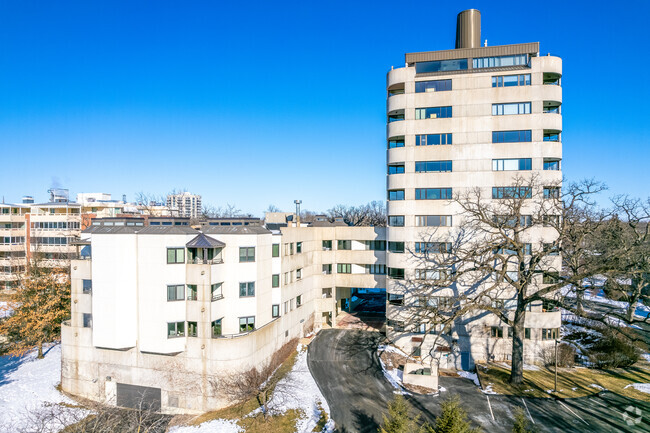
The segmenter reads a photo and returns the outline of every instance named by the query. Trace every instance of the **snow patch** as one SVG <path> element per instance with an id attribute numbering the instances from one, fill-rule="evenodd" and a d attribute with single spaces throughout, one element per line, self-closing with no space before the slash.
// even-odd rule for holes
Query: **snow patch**
<path id="1" fill-rule="evenodd" d="M 474 382 L 476 386 L 480 386 L 480 382 L 479 382 L 477 374 L 475 373 L 470 372 L 466 371 L 457 371 L 457 374 L 462 377 L 473 381 Z"/>
<path id="2" fill-rule="evenodd" d="M 230 420 L 218 419 L 216 420 L 210 421 L 197 426 L 192 426 L 174 427 L 170 429 L 170 433 L 237 433 L 244 432 L 244 429 L 237 425 L 236 421 Z"/>
<path id="3" fill-rule="evenodd" d="M 650 383 L 632 383 L 625 386 L 624 389 L 627 389 L 628 387 L 632 387 L 638 391 L 644 393 L 650 394 Z"/>
<path id="4" fill-rule="evenodd" d="M 412 394 L 405 390 L 402 385 L 403 381 L 403 372 L 397 368 L 393 369 L 387 369 L 382 359 L 379 358 L 383 373 L 386 378 L 395 389 L 394 393 L 404 395 L 410 395 Z"/>
<path id="5" fill-rule="evenodd" d="M 650 362 L 650 353 L 646 353 L 642 354 L 642 356 L 646 361 Z"/>
<path id="6" fill-rule="evenodd" d="M 590 387 L 603 391 L 601 390 L 605 390 L 606 389 L 601 386 L 597 384 L 591 384 L 589 385 Z"/>
<path id="7" fill-rule="evenodd" d="M 486 388 L 481 391 L 485 394 L 493 395 L 497 395 L 499 394 L 492 389 L 493 384 L 489 384 Z"/>

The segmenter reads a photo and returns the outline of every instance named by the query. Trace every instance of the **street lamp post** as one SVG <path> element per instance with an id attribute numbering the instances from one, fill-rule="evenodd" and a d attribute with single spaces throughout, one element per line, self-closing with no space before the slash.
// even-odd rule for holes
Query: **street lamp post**
<path id="1" fill-rule="evenodd" d="M 556 337 L 555 342 L 555 368 L 554 387 L 556 393 L 557 391 L 557 374 L 558 354 L 558 341 Z"/>

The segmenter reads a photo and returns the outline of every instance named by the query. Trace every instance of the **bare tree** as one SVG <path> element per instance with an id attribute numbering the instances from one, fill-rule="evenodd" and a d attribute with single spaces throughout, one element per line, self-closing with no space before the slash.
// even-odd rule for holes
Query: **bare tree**
<path id="1" fill-rule="evenodd" d="M 541 183 L 538 177 L 516 178 L 510 186 L 493 190 L 491 197 L 486 197 L 484 189 L 474 188 L 456 196 L 451 204 L 460 210 L 454 230 L 435 229 L 421 232 L 422 239 L 409 251 L 411 264 L 416 271 L 399 285 L 405 294 L 402 314 L 411 327 L 427 322 L 441 333 L 425 334 L 423 338 L 434 338 L 434 347 L 446 338 L 444 330 L 461 319 L 465 323 L 492 314 L 512 329 L 512 362 L 510 382 L 517 385 L 523 381 L 524 338 L 524 323 L 529 305 L 548 301 L 560 302 L 562 287 L 568 284 L 580 285 L 582 281 L 599 270 L 589 258 L 588 238 L 603 220 L 602 215 L 590 211 L 591 197 L 605 188 L 599 182 L 589 181 L 569 185 L 560 198 L 560 184 Z M 564 254 L 563 243 L 570 234 L 569 249 Z M 571 266 L 565 266 L 567 260 L 571 260 Z"/>
<path id="2" fill-rule="evenodd" d="M 225 207 L 216 207 L 210 204 L 204 204 L 202 211 L 202 219 L 217 218 L 230 218 L 246 216 L 242 212 L 236 205 L 228 203 Z"/>
<path id="3" fill-rule="evenodd" d="M 327 215 L 332 222 L 337 218 L 342 218 L 347 225 L 358 226 L 386 226 L 386 220 L 387 222 L 385 203 L 380 201 L 373 201 L 367 204 L 359 206 L 352 206 L 338 205 L 328 210 Z"/>

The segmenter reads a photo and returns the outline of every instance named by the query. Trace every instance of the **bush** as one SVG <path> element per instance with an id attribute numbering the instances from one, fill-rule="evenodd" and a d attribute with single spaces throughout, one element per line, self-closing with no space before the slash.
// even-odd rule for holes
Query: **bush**
<path id="1" fill-rule="evenodd" d="M 410 417 L 408 405 L 404 397 L 398 394 L 393 401 L 388 403 L 388 415 L 384 414 L 383 417 L 383 423 L 377 432 L 382 433 L 407 433 L 424 432 L 424 427 L 418 425 L 419 416 Z"/>
<path id="2" fill-rule="evenodd" d="M 627 367 L 632 365 L 638 361 L 640 357 L 639 349 L 630 341 L 624 337 L 609 332 L 603 336 L 603 338 L 595 342 L 586 352 L 588 358 L 593 367 L 601 369 Z"/>
<path id="3" fill-rule="evenodd" d="M 460 406 L 460 399 L 458 395 L 451 397 L 451 396 L 442 402 L 442 412 L 440 416 L 436 418 L 435 426 L 431 427 L 428 427 L 428 433 L 481 433 L 480 427 L 472 428 L 468 420 L 466 411 Z"/>
<path id="4" fill-rule="evenodd" d="M 574 367 L 576 351 L 574 347 L 566 343 L 559 343 L 557 349 L 557 357 L 558 367 Z M 542 358 L 545 366 L 550 367 L 555 366 L 555 347 L 547 347 L 542 350 Z"/>
<path id="5" fill-rule="evenodd" d="M 539 431 L 536 426 L 532 425 L 526 417 L 524 412 L 522 408 L 518 408 L 515 412 L 515 418 L 512 431 L 514 433 L 536 433 Z"/>

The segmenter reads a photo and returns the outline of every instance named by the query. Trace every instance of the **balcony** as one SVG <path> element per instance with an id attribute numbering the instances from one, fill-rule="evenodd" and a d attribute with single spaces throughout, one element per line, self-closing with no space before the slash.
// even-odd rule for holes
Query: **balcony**
<path id="1" fill-rule="evenodd" d="M 196 257 L 192 259 L 188 259 L 188 264 L 207 265 L 220 264 L 224 263 L 222 257 L 215 257 L 211 259 L 204 259 Z"/>
<path id="2" fill-rule="evenodd" d="M 560 110 L 561 104 L 561 102 L 557 101 L 544 101 L 543 104 L 543 113 L 548 114 L 561 114 Z"/>

